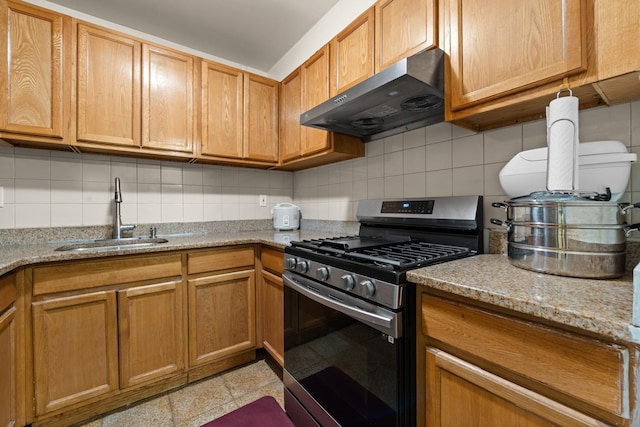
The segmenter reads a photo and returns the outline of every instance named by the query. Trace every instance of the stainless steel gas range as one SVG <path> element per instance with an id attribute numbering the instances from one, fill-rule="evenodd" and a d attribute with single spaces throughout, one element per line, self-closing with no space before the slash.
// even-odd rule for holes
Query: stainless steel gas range
<path id="1" fill-rule="evenodd" d="M 410 270 L 481 253 L 483 248 L 482 196 L 371 200 L 360 200 L 357 212 L 360 228 L 359 235 L 292 242 L 285 250 L 285 269 L 283 276 L 285 287 L 285 410 L 297 426 L 415 426 L 415 286 L 406 281 L 406 273 Z"/>

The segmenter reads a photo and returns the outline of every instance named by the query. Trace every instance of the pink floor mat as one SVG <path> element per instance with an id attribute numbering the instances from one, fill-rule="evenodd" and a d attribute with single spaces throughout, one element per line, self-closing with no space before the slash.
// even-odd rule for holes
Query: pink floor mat
<path id="1" fill-rule="evenodd" d="M 253 402 L 243 406 L 223 416 L 205 424 L 201 427 L 254 427 L 258 426 L 263 427 L 295 427 L 277 402 L 272 396 L 265 396 Z"/>

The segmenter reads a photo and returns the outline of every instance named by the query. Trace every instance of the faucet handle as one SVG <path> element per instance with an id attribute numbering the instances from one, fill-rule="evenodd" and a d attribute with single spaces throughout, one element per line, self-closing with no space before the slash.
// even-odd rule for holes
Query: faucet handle
<path id="1" fill-rule="evenodd" d="M 150 230 L 150 238 L 156 238 L 157 236 L 157 228 L 155 227 L 151 227 Z"/>

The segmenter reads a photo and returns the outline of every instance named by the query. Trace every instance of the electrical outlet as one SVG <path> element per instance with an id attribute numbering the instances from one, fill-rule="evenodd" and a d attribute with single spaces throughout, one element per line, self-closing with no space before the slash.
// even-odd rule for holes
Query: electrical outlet
<path id="1" fill-rule="evenodd" d="M 262 207 L 266 207 L 267 205 L 267 196 L 265 195 L 260 195 L 259 198 L 259 206 Z"/>

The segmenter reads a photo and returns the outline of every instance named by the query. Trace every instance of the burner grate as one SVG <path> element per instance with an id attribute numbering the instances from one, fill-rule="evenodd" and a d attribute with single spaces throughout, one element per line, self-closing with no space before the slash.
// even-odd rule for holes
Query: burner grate
<path id="1" fill-rule="evenodd" d="M 439 244 L 407 239 L 391 240 L 363 239 L 358 236 L 343 237 L 330 239 L 307 240 L 291 243 L 297 247 L 315 253 L 319 253 L 337 257 L 341 259 L 354 261 L 381 269 L 403 271 L 409 269 L 467 256 L 470 252 L 470 248 Z"/>

